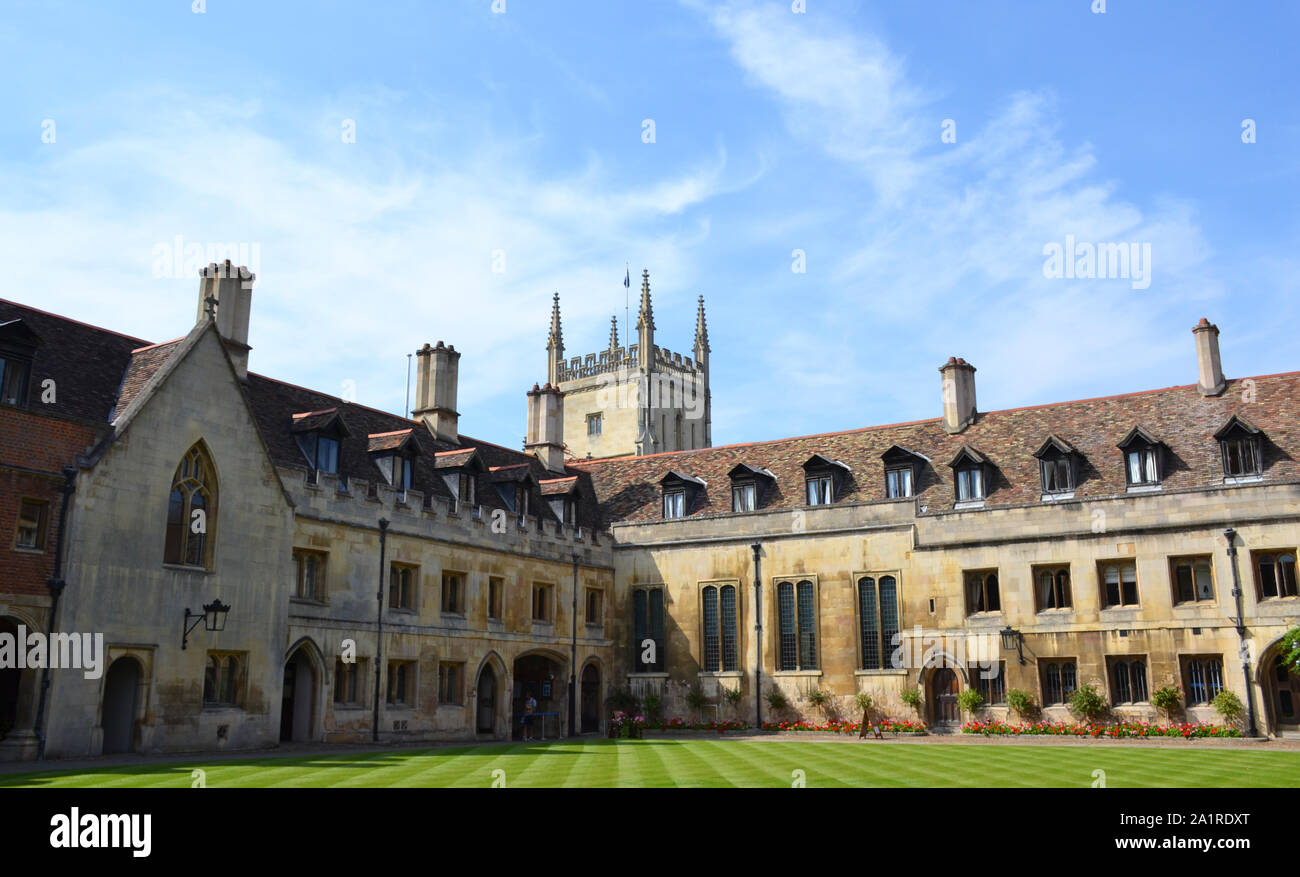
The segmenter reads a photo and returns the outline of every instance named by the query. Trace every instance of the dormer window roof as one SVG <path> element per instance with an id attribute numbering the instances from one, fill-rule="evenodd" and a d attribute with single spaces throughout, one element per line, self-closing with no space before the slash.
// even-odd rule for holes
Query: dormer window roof
<path id="1" fill-rule="evenodd" d="M 311 471 L 338 474 L 341 440 L 351 435 L 337 410 L 337 407 L 313 412 L 304 412 L 292 415 L 291 432 Z"/>
<path id="2" fill-rule="evenodd" d="M 1234 414 L 1213 434 L 1220 444 L 1222 464 L 1225 480 L 1233 481 L 1240 479 L 1255 480 L 1262 472 L 1262 464 L 1261 447 L 1264 434 L 1241 414 Z"/>
<path id="3" fill-rule="evenodd" d="M 976 450 L 968 446 L 962 446 L 949 464 L 954 471 L 954 483 L 957 508 L 982 506 L 987 492 L 988 473 L 991 467 L 987 458 Z"/>
<path id="4" fill-rule="evenodd" d="M 771 471 L 765 468 L 760 468 L 743 462 L 738 464 L 729 471 L 728 475 L 732 483 L 732 512 L 746 512 L 755 511 L 762 505 L 763 495 L 769 486 L 775 483 L 775 477 Z"/>
<path id="5" fill-rule="evenodd" d="M 678 471 L 670 470 L 659 482 L 662 489 L 662 502 L 663 518 L 668 519 L 683 518 L 688 514 L 698 494 L 707 487 L 705 480 Z"/>
<path id="6" fill-rule="evenodd" d="M 529 499 L 533 491 L 539 484 L 532 474 L 528 462 L 506 466 L 494 466 L 489 469 L 490 478 L 507 507 L 521 518 L 530 512 Z"/>
<path id="7" fill-rule="evenodd" d="M 441 476 L 448 491 L 454 499 L 456 510 L 465 507 L 474 508 L 477 502 L 476 477 L 488 470 L 476 448 L 471 447 L 434 453 L 434 468 Z"/>
<path id="8" fill-rule="evenodd" d="M 1139 425 L 1134 427 L 1117 446 L 1124 455 L 1126 481 L 1129 489 L 1150 489 L 1159 486 L 1163 478 L 1164 452 L 1167 446 L 1152 432 Z"/>
<path id="9" fill-rule="evenodd" d="M 806 500 L 809 505 L 830 505 L 838 498 L 844 477 L 852 471 L 850 467 L 841 461 L 829 458 L 819 453 L 814 453 L 803 465 L 806 475 Z"/>
<path id="10" fill-rule="evenodd" d="M 1077 481 L 1079 454 L 1076 448 L 1063 439 L 1053 434 L 1049 436 L 1034 455 L 1039 461 L 1044 499 L 1054 499 L 1072 496 Z"/>
<path id="11" fill-rule="evenodd" d="M 549 505 L 557 520 L 564 524 L 577 525 L 577 511 L 579 498 L 578 481 L 577 475 L 557 478 L 539 480 L 538 484 L 541 495 Z"/>
<path id="12" fill-rule="evenodd" d="M 413 486 L 414 458 L 420 453 L 418 444 L 414 438 L 414 429 L 409 428 L 402 430 L 368 435 L 368 451 L 389 485 L 403 492 Z"/>
<path id="13" fill-rule="evenodd" d="M 887 498 L 902 498 L 915 496 L 917 483 L 923 466 L 931 462 L 928 457 L 897 445 L 893 445 L 880 456 L 885 468 L 886 490 Z"/>

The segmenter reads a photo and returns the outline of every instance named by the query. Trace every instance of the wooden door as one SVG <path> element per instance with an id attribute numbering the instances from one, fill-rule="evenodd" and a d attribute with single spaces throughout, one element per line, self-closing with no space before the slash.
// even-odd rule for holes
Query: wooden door
<path id="1" fill-rule="evenodd" d="M 933 706 L 935 724 L 959 722 L 959 711 L 957 702 L 958 682 L 956 675 L 951 668 L 940 668 L 934 672 L 931 682 L 931 699 Z"/>

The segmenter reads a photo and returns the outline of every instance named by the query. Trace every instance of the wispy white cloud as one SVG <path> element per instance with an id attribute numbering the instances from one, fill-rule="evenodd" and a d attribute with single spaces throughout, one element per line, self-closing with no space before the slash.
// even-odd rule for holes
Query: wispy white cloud
<path id="1" fill-rule="evenodd" d="M 1194 380 L 1191 339 L 1176 330 L 1190 301 L 1210 308 L 1223 289 L 1210 268 L 1212 255 L 1190 202 L 1168 198 L 1141 206 L 1123 198 L 1120 184 L 1100 177 L 1095 152 L 1086 142 L 1070 146 L 1060 138 L 1060 109 L 1049 91 L 1009 94 L 998 113 L 987 121 L 957 119 L 957 143 L 940 142 L 943 119 L 934 97 L 910 82 L 906 62 L 877 37 L 830 30 L 812 16 L 792 15 L 784 5 L 735 2 L 700 9 L 752 82 L 779 103 L 791 134 L 858 175 L 868 184 L 851 225 L 828 243 L 803 281 L 817 289 L 818 308 L 830 316 L 812 337 L 788 337 L 769 348 L 769 370 L 782 376 L 794 421 L 825 422 L 827 398 L 864 399 L 861 407 L 892 412 L 898 420 L 939 414 L 938 373 L 915 367 L 915 353 L 930 356 L 936 367 L 950 355 L 960 355 L 980 366 L 981 408 L 1059 400 L 1079 391 L 1082 376 L 1107 382 L 1117 392 L 1144 388 L 1139 376 L 1170 358 L 1170 343 L 1186 349 L 1185 381 Z M 1129 280 L 1060 280 L 1043 277 L 1044 246 L 1070 235 L 1080 241 L 1150 242 L 1154 280 L 1147 290 L 1134 290 Z"/>

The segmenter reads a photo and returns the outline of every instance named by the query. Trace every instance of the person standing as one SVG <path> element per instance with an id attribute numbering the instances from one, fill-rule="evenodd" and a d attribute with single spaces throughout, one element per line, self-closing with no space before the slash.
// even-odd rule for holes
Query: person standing
<path id="1" fill-rule="evenodd" d="M 531 692 L 527 696 L 524 709 L 524 740 L 529 741 L 533 739 L 532 734 L 533 725 L 537 706 L 537 702 Z"/>

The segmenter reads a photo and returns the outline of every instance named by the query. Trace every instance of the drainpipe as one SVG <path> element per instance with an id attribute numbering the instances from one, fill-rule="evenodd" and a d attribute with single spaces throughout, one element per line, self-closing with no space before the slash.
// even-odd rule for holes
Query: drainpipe
<path id="1" fill-rule="evenodd" d="M 754 574 L 755 609 L 755 681 L 756 731 L 761 731 L 762 725 L 761 667 L 762 663 L 762 626 L 761 622 L 762 614 L 761 587 L 761 543 L 752 543 L 751 548 L 753 554 Z"/>
<path id="2" fill-rule="evenodd" d="M 375 663 L 375 686 L 373 702 L 372 735 L 372 742 L 379 742 L 379 721 L 382 654 L 382 623 L 384 603 L 385 560 L 387 531 L 390 521 L 382 518 L 378 521 L 380 533 L 379 537 L 381 550 L 380 555 L 379 586 L 377 594 L 377 637 Z"/>
<path id="3" fill-rule="evenodd" d="M 76 467 L 69 465 L 63 468 L 64 483 L 62 487 L 62 494 L 59 526 L 56 536 L 53 573 L 46 583 L 51 599 L 47 628 L 47 643 L 51 641 L 54 630 L 60 597 L 66 583 L 62 578 L 63 544 L 70 501 L 75 489 Z M 34 724 L 34 732 L 38 740 L 38 746 L 36 760 L 43 761 L 46 744 L 46 736 L 43 727 L 50 683 L 48 660 L 42 671 L 39 702 Z"/>
<path id="4" fill-rule="evenodd" d="M 578 569 L 579 556 L 575 551 L 572 555 L 573 571 L 573 579 L 571 612 L 572 618 L 571 665 L 571 671 L 568 690 L 568 716 L 569 732 L 568 736 L 573 737 L 577 736 L 575 724 L 576 670 L 576 658 L 577 652 L 576 633 L 577 629 L 576 618 L 577 611 Z"/>
<path id="5" fill-rule="evenodd" d="M 1237 549 L 1235 543 L 1236 530 L 1227 527 L 1223 534 L 1227 542 L 1233 581 L 1232 594 L 1235 600 L 1236 618 L 1231 619 L 1236 626 L 1241 646 L 1240 654 L 1247 695 L 1248 725 L 1247 736 L 1253 738 L 1259 736 L 1257 727 L 1254 691 L 1250 665 L 1250 655 L 1244 618 L 1242 592 L 1239 579 L 1237 561 Z"/>

